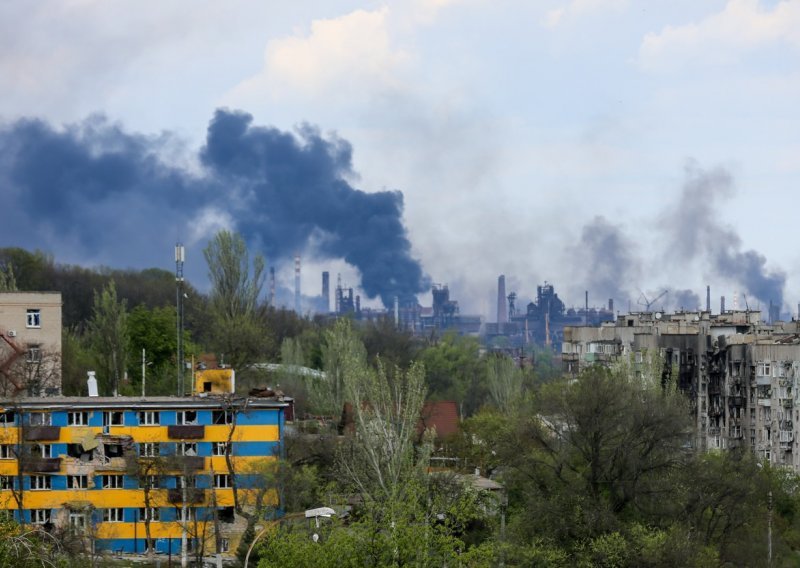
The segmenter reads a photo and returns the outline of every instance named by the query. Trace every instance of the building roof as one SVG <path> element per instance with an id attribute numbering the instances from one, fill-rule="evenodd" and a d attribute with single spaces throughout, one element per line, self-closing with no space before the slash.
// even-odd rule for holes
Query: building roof
<path id="1" fill-rule="evenodd" d="M 420 417 L 419 431 L 423 431 L 428 428 L 435 428 L 438 438 L 442 439 L 458 432 L 459 428 L 459 417 L 457 405 L 455 401 L 429 401 L 424 404 Z"/>
<path id="2" fill-rule="evenodd" d="M 223 397 L 217 396 L 194 396 L 190 397 L 164 396 L 133 397 L 129 396 L 107 397 L 70 397 L 60 396 L 58 397 L 29 397 L 13 399 L 0 399 L 0 408 L 53 409 L 95 409 L 102 408 L 131 409 L 148 408 L 152 409 L 169 408 L 219 408 L 223 402 Z M 247 401 L 247 407 L 289 407 L 289 399 L 279 398 L 241 397 L 225 400 L 239 407 Z"/>

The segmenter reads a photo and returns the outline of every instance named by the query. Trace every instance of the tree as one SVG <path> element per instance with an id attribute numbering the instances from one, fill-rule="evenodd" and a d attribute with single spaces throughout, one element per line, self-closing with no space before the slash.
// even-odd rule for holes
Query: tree
<path id="1" fill-rule="evenodd" d="M 224 230 L 217 233 L 205 249 L 204 254 L 209 270 L 209 277 L 212 287 L 210 298 L 210 303 L 214 324 L 213 342 L 219 351 L 224 354 L 225 360 L 238 369 L 253 363 L 265 345 L 266 333 L 262 325 L 258 301 L 265 277 L 264 271 L 265 261 L 261 255 L 256 255 L 252 263 L 252 274 L 251 276 L 249 253 L 242 237 L 238 234 Z"/>
<path id="2" fill-rule="evenodd" d="M 430 398 L 436 400 L 456 400 L 462 408 L 462 414 L 469 416 L 482 406 L 486 398 L 485 382 L 486 367 L 480 358 L 480 344 L 476 338 L 468 337 L 460 337 L 452 333 L 447 333 L 436 343 L 428 347 L 421 352 L 419 359 L 425 366 Z"/>
<path id="3" fill-rule="evenodd" d="M 493 403 L 503 412 L 509 412 L 514 404 L 522 399 L 523 391 L 523 374 L 512 358 L 502 355 L 487 358 L 487 387 Z"/>
<path id="4" fill-rule="evenodd" d="M 0 265 L 0 292 L 13 292 L 17 290 L 16 280 L 14 274 L 13 265 L 10 264 L 6 265 Z"/>
<path id="5" fill-rule="evenodd" d="M 94 299 L 93 316 L 89 323 L 88 336 L 90 345 L 94 353 L 96 364 L 100 372 L 98 379 L 103 391 L 115 393 L 119 390 L 120 381 L 126 368 L 129 344 L 128 317 L 125 300 L 118 300 L 115 283 L 112 279 L 99 294 L 95 290 Z"/>
<path id="6" fill-rule="evenodd" d="M 333 327 L 324 332 L 324 342 L 322 348 L 322 358 L 325 380 L 312 379 L 307 382 L 309 392 L 310 406 L 313 412 L 329 416 L 337 416 L 342 412 L 347 395 L 346 381 L 348 372 L 360 372 L 366 368 L 366 351 L 363 344 L 354 330 L 350 321 L 346 319 L 338 319 Z"/>

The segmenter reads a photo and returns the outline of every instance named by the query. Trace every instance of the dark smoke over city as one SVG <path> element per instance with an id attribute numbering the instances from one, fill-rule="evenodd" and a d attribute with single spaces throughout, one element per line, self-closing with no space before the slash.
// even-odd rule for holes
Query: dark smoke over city
<path id="1" fill-rule="evenodd" d="M 23 119 L 0 127 L 0 183 L 4 198 L 23 205 L 0 226 L 0 237 L 4 243 L 18 243 L 60 253 L 59 246 L 82 259 L 109 260 L 109 250 L 119 250 L 118 262 L 160 266 L 177 237 L 208 227 L 232 225 L 255 250 L 263 251 L 272 264 L 300 252 L 321 259 L 342 259 L 359 270 L 363 292 L 391 306 L 395 294 L 404 300 L 427 288 L 427 280 L 418 261 L 411 257 L 410 244 L 402 219 L 403 195 L 398 191 L 364 192 L 353 187 L 352 149 L 349 143 L 332 135 L 322 136 L 316 128 L 304 124 L 294 133 L 254 125 L 250 114 L 218 109 L 210 123 L 205 146 L 199 152 L 202 168 L 196 172 L 180 163 L 183 150 L 174 135 L 146 136 L 129 132 L 99 116 L 59 129 L 41 120 Z"/>

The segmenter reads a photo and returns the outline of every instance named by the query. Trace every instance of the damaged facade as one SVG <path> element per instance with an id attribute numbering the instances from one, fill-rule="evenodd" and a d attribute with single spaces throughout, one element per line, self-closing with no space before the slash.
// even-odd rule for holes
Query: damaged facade
<path id="1" fill-rule="evenodd" d="M 695 428 L 693 443 L 700 451 L 746 447 L 771 464 L 789 466 L 800 473 L 800 449 L 798 445 L 800 414 L 800 324 L 796 322 L 776 322 L 771 325 L 762 323 L 760 311 L 730 311 L 717 315 L 706 312 L 686 312 L 673 314 L 644 312 L 621 315 L 613 322 L 597 327 L 565 327 L 562 360 L 565 372 L 574 374 L 593 364 L 610 365 L 623 358 L 631 361 L 635 368 L 644 364 L 647 355 L 657 353 L 663 362 L 663 379 L 675 380 L 681 391 L 688 397 Z"/>
<path id="2" fill-rule="evenodd" d="M 248 523 L 240 511 L 250 512 L 265 506 L 276 506 L 274 493 L 265 485 L 264 468 L 281 450 L 287 403 L 280 398 L 236 397 L 230 394 L 212 393 L 193 397 L 55 397 L 0 400 L 0 509 L 11 510 L 18 521 L 40 525 L 51 530 L 71 529 L 99 550 L 142 554 L 151 548 L 158 553 L 180 555 L 182 539 L 185 535 L 189 549 L 233 554 Z"/>

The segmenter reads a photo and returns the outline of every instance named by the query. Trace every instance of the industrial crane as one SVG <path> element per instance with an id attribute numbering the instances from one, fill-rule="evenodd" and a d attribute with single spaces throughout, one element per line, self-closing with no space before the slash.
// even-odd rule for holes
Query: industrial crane
<path id="1" fill-rule="evenodd" d="M 651 312 L 651 306 L 668 294 L 668 290 L 665 290 L 653 299 L 649 301 L 644 292 L 640 290 L 640 297 L 637 303 L 641 305 L 645 306 L 645 312 Z M 644 300 L 644 302 L 641 301 Z"/>

